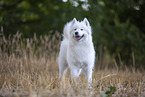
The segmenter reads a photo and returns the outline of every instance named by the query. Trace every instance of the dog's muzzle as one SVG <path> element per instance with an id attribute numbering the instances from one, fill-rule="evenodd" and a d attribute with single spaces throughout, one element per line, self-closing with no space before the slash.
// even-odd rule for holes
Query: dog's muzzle
<path id="1" fill-rule="evenodd" d="M 74 33 L 74 38 L 78 41 L 82 39 L 84 37 L 84 33 L 83 35 L 79 35 L 79 33 L 77 32 Z"/>

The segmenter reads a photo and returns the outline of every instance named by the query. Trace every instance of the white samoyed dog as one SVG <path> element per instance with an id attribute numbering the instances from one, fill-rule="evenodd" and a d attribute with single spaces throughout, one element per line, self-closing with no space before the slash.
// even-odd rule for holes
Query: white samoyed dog
<path id="1" fill-rule="evenodd" d="M 79 76 L 82 70 L 84 72 L 85 76 L 88 80 L 88 82 L 89 84 L 92 80 L 92 75 L 95 59 L 95 52 L 92 40 L 92 34 L 91 27 L 87 18 L 84 18 L 84 20 L 80 22 L 76 20 L 76 18 L 73 19 L 73 20 L 69 22 L 64 26 L 63 35 L 63 41 L 61 43 L 60 50 L 58 58 L 59 72 L 59 79 L 63 74 L 65 70 L 66 72 L 67 68 L 70 68 L 71 78 L 71 80 Z"/>

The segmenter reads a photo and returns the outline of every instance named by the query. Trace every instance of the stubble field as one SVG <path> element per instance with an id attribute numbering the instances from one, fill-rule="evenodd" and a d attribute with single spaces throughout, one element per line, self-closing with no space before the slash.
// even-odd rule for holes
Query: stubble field
<path id="1" fill-rule="evenodd" d="M 144 69 L 140 70 L 137 69 L 133 66 L 135 65 L 134 60 L 132 67 L 118 67 L 116 61 L 114 60 L 112 65 L 108 66 L 104 59 L 101 65 L 99 61 L 99 56 L 96 56 L 96 63 L 94 68 L 93 77 L 93 81 L 90 88 L 87 87 L 87 79 L 85 79 L 83 74 L 81 74 L 77 81 L 72 83 L 70 80 L 70 74 L 69 70 L 63 77 L 59 82 L 58 80 L 59 72 L 58 68 L 57 59 L 61 38 L 61 35 L 57 31 L 55 32 L 52 31 L 52 33 L 56 33 L 53 36 L 49 35 L 45 35 L 44 37 L 40 36 L 38 40 L 35 34 L 33 38 L 22 39 L 21 34 L 18 33 L 12 36 L 9 36 L 7 40 L 1 32 L 0 39 L 0 93 L 0 97 L 103 97 L 107 96 L 122 97 L 134 97 L 132 96 L 141 97 L 145 97 L 145 73 Z"/>

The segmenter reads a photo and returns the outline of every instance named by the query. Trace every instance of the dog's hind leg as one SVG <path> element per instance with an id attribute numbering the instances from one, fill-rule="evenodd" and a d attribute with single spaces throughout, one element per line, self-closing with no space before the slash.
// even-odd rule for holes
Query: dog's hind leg
<path id="1" fill-rule="evenodd" d="M 76 81 L 76 78 L 80 75 L 81 71 L 81 69 L 74 66 L 73 66 L 69 69 L 71 69 L 71 80 L 73 80 L 73 77 Z"/>
<path id="2" fill-rule="evenodd" d="M 68 66 L 65 62 L 60 62 L 59 65 L 59 79 L 60 79 L 64 72 L 67 70 Z"/>
<path id="3" fill-rule="evenodd" d="M 64 61 L 60 61 L 58 62 L 59 70 L 59 78 L 57 84 L 58 82 L 58 88 L 60 86 L 60 82 L 61 78 L 62 77 L 64 72 L 67 70 L 68 66 Z"/>

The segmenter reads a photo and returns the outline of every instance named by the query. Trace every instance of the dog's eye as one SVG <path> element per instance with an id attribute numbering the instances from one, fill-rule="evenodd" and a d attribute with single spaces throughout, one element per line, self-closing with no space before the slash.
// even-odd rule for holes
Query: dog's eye
<path id="1" fill-rule="evenodd" d="M 73 29 L 76 30 L 78 29 Z"/>
<path id="2" fill-rule="evenodd" d="M 83 31 L 83 29 L 79 29 L 82 31 Z"/>

